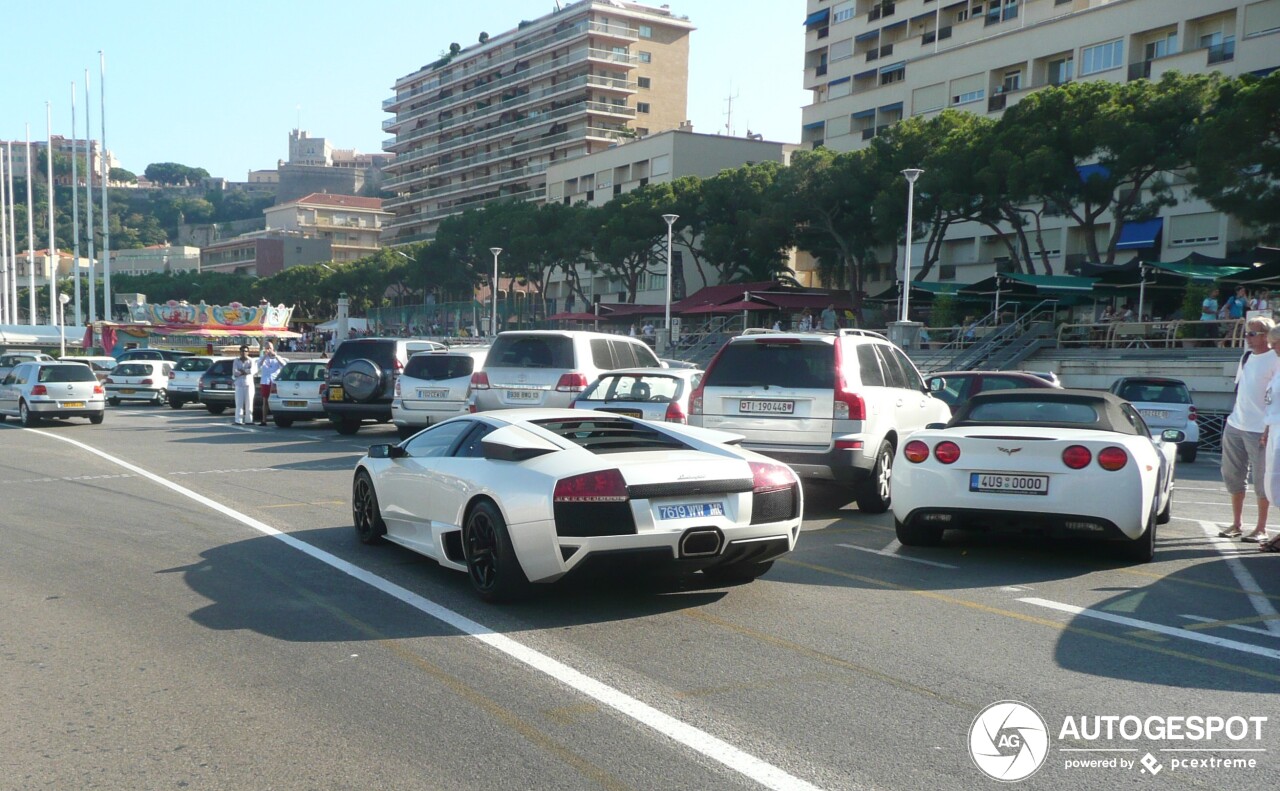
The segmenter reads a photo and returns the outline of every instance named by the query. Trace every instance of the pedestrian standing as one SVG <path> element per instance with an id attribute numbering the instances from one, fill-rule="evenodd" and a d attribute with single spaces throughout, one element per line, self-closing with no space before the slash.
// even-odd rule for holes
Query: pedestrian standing
<path id="1" fill-rule="evenodd" d="M 834 307 L 834 303 L 829 303 L 826 309 L 825 308 L 820 315 L 822 330 L 836 330 L 838 315 Z"/>
<path id="2" fill-rule="evenodd" d="M 1245 334 L 1247 349 L 1238 365 L 1236 376 L 1236 403 L 1225 424 L 1221 441 L 1222 446 L 1221 469 L 1223 480 L 1231 499 L 1232 519 L 1230 526 L 1219 533 L 1220 537 L 1237 538 L 1242 536 L 1242 515 L 1247 483 L 1251 474 L 1257 502 L 1258 518 L 1253 532 L 1242 540 L 1255 542 L 1265 535 L 1269 501 L 1265 490 L 1266 470 L 1266 455 L 1264 451 L 1264 432 L 1266 428 L 1266 401 L 1270 393 L 1268 388 L 1280 366 L 1280 358 L 1269 350 L 1268 335 L 1277 326 L 1271 318 L 1259 317 L 1248 321 Z"/>
<path id="3" fill-rule="evenodd" d="M 266 426 L 269 409 L 269 395 L 273 384 L 280 371 L 288 361 L 277 354 L 272 343 L 268 341 L 259 364 L 260 384 L 259 386 L 262 400 L 262 419 L 258 425 Z"/>
<path id="4" fill-rule="evenodd" d="M 235 411 L 234 424 L 239 425 L 251 424 L 253 420 L 253 381 L 255 369 L 255 362 L 248 354 L 249 348 L 247 344 L 242 344 L 239 348 L 239 355 L 232 363 L 232 376 L 234 385 L 235 403 Z"/>
<path id="5" fill-rule="evenodd" d="M 1264 491 L 1269 502 L 1275 500 L 1280 494 L 1280 431 L 1280 363 L 1267 386 L 1264 397 L 1264 434 L 1266 474 L 1264 485 Z M 1268 541 L 1265 530 L 1254 534 L 1260 544 L 1259 549 L 1263 551 L 1274 552 L 1280 551 L 1280 532 Z M 1268 333 L 1268 344 L 1271 350 L 1265 356 L 1280 359 L 1280 327 L 1273 327 Z M 1259 524 L 1265 526 L 1265 520 L 1261 520 Z"/>

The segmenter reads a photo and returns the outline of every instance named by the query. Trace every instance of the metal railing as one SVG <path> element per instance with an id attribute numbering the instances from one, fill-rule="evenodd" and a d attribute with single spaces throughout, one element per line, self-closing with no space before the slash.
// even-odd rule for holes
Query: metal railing
<path id="1" fill-rule="evenodd" d="M 1192 320 L 1176 320 L 1141 322 L 1119 321 L 1063 324 L 1058 327 L 1057 344 L 1059 348 L 1133 348 L 1156 349 L 1208 347 L 1220 346 L 1239 347 L 1243 345 L 1246 318 L 1208 321 Z"/>

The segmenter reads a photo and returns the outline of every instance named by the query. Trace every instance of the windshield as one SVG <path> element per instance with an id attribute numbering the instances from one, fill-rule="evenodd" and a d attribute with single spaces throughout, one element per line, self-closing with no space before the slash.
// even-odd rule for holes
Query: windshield
<path id="1" fill-rule="evenodd" d="M 39 369 L 38 382 L 43 383 L 68 382 L 96 382 L 97 380 L 90 368 L 82 364 L 67 364 L 69 365 L 44 366 Z"/>
<path id="2" fill-rule="evenodd" d="M 767 385 L 776 387 L 833 389 L 835 384 L 834 349 L 829 343 L 771 343 L 754 341 L 733 343 L 725 347 L 715 365 L 705 374 L 704 386 L 738 387 Z"/>
<path id="3" fill-rule="evenodd" d="M 324 381 L 326 366 L 322 363 L 288 363 L 276 378 L 281 381 L 314 382 Z"/>
<path id="4" fill-rule="evenodd" d="M 544 335 L 536 336 L 504 334 L 498 336 L 487 357 L 486 368 L 504 367 L 573 369 L 575 366 L 572 340 L 566 336 Z"/>
<path id="5" fill-rule="evenodd" d="M 1185 385 L 1180 382 L 1156 381 L 1145 381 L 1137 380 L 1127 382 L 1121 387 L 1118 395 L 1128 401 L 1133 402 L 1152 402 L 1182 404 L 1189 404 L 1193 402 Z"/>
<path id="6" fill-rule="evenodd" d="M 122 363 L 112 370 L 112 375 L 123 376 L 147 376 L 152 374 L 153 370 L 151 365 L 143 363 Z"/>
<path id="7" fill-rule="evenodd" d="M 1089 403 L 1058 401 L 1032 401 L 1028 400 L 1006 401 L 997 401 L 989 400 L 972 408 L 966 418 L 966 423 L 1069 423 L 1084 426 L 1094 426 L 1101 421 L 1095 406 Z"/>
<path id="8" fill-rule="evenodd" d="M 444 380 L 468 377 L 472 374 L 474 366 L 474 359 L 468 355 L 445 355 L 422 354 L 411 357 L 404 371 L 404 376 L 411 378 L 427 380 Z"/>
<path id="9" fill-rule="evenodd" d="M 667 403 L 677 399 L 682 392 L 682 382 L 679 378 L 670 376 L 631 374 L 609 374 L 600 377 L 579 397 L 578 401 L 622 401 Z"/>

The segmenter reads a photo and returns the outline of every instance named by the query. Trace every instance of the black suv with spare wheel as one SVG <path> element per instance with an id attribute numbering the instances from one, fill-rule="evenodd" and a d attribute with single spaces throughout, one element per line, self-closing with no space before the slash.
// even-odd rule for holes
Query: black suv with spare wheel
<path id="1" fill-rule="evenodd" d="M 355 434 L 359 429 L 362 421 L 370 419 L 384 424 L 392 419 L 392 403 L 396 382 L 411 355 L 417 352 L 448 348 L 432 341 L 396 338 L 357 338 L 341 341 L 330 359 L 326 381 L 321 393 L 325 413 L 340 434 Z"/>

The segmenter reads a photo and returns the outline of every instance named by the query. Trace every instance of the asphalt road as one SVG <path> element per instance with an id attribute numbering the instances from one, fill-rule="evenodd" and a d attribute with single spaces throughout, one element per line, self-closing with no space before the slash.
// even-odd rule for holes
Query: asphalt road
<path id="1" fill-rule="evenodd" d="M 393 427 L 373 426 L 343 438 L 323 424 L 241 428 L 197 408 L 110 408 L 104 425 L 59 421 L 36 429 L 0 428 L 0 789 L 461 789 L 998 788 L 970 756 L 971 725 L 1003 742 L 995 772 L 1017 771 L 1012 755 L 1045 759 L 1026 788 L 1093 789 L 1133 785 L 1251 790 L 1274 785 L 1280 758 L 1280 558 L 1214 536 L 1228 512 L 1212 456 L 1180 467 L 1173 521 L 1161 530 L 1154 564 L 1126 566 L 1096 546 L 950 534 L 941 549 L 906 549 L 895 543 L 890 517 L 811 501 L 798 550 L 753 584 L 718 589 L 677 581 L 594 581 L 553 588 L 523 604 L 494 607 L 478 602 L 462 576 L 397 547 L 363 547 L 349 524 L 350 469 L 369 443 L 396 441 Z M 1005 700 L 1021 701 L 1040 715 L 1048 748 L 1036 748 L 1035 725 L 988 728 L 983 709 Z M 1230 734 L 1188 739 L 1196 718 L 1219 718 Z"/>

